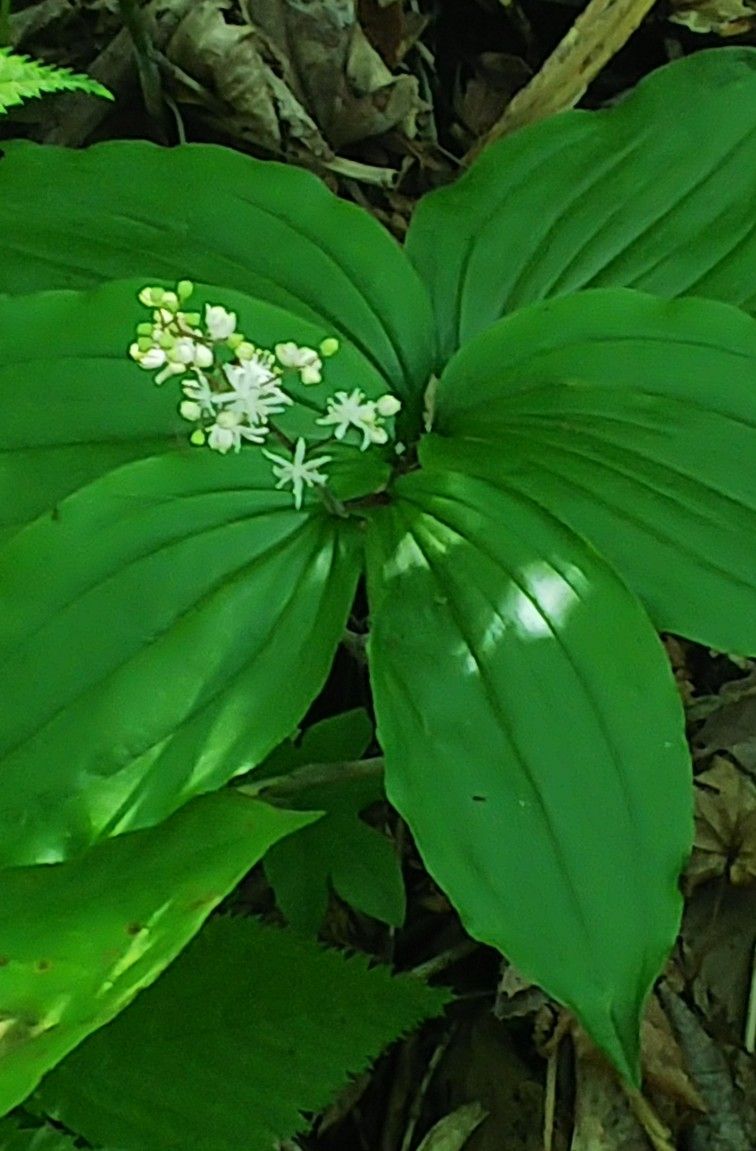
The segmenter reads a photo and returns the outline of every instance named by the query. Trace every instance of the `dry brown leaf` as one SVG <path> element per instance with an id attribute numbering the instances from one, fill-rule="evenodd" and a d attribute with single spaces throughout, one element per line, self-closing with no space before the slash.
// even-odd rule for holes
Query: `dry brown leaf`
<path id="1" fill-rule="evenodd" d="M 745 885 L 756 879 L 756 786 L 750 777 L 722 756 L 716 756 L 707 770 L 696 777 L 696 829 L 693 855 L 686 875 L 692 888 L 707 880 L 725 875 L 733 885 Z"/>
<path id="2" fill-rule="evenodd" d="M 730 1045 L 742 1043 L 745 1032 L 745 1022 L 750 989 L 753 948 L 756 943 L 756 885 L 735 888 L 722 879 L 696 890 L 686 905 L 681 934 L 681 954 L 693 1001 L 705 1020 L 710 1032 Z"/>
<path id="3" fill-rule="evenodd" d="M 749 0 L 671 0 L 671 11 L 668 18 L 671 22 L 684 26 L 697 34 L 714 34 L 724 38 L 746 34 L 756 26 L 756 6 Z"/>
<path id="4" fill-rule="evenodd" d="M 668 1019 L 657 998 L 654 994 L 649 1001 L 642 1024 L 642 1060 L 644 1080 L 651 1089 L 677 1104 L 695 1111 L 705 1111 L 705 1105 L 692 1083 L 685 1067 L 683 1053 L 675 1037 Z"/>
<path id="5" fill-rule="evenodd" d="M 749 1134 L 749 1120 L 747 1102 L 735 1088 L 729 1067 L 722 1051 L 706 1032 L 698 1019 L 681 997 L 661 986 L 660 997 L 682 1047 L 691 1078 L 705 1103 L 707 1111 L 687 1134 L 686 1147 L 691 1151 L 753 1151 L 752 1126 Z"/>
<path id="6" fill-rule="evenodd" d="M 290 0 L 255 0 L 248 5 L 256 26 L 286 59 L 298 95 L 328 141 L 335 149 L 395 130 L 411 139 L 416 135 L 418 117 L 429 110 L 420 96 L 417 78 L 407 75 L 394 76 L 368 40 L 357 19 L 355 0 L 311 0 L 306 4 L 294 3 Z"/>
<path id="7" fill-rule="evenodd" d="M 219 126 L 231 135 L 276 154 L 296 154 L 298 150 L 320 159 L 331 159 L 332 152 L 315 123 L 292 90 L 287 62 L 258 30 L 247 22 L 230 22 L 233 6 L 231 0 L 201 0 L 193 6 L 174 34 L 167 48 L 168 59 L 228 105 L 229 115 L 223 115 Z"/>
<path id="8" fill-rule="evenodd" d="M 621 1087 L 616 1073 L 580 1028 L 576 1026 L 573 1031 L 576 1057 L 576 1086 L 574 1128 L 570 1151 L 648 1151 L 649 1128 L 643 1126 L 632 1110 L 626 1093 Z M 653 1132 L 656 1137 L 653 1145 L 657 1151 L 675 1151 L 672 1143 L 667 1140 L 667 1133 L 662 1124 L 655 1120 Z"/>
<path id="9" fill-rule="evenodd" d="M 728 751 L 747 771 L 756 772 L 756 682 L 748 681 L 735 681 L 728 693 L 720 696 L 719 705 L 706 720 L 694 740 L 694 750 L 697 760 L 716 752 Z M 740 691 L 736 690 L 740 682 L 744 684 Z"/>

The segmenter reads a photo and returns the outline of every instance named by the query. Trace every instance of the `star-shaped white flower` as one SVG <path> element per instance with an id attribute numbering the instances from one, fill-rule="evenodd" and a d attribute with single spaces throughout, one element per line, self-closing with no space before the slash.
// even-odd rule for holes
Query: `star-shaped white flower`
<path id="1" fill-rule="evenodd" d="M 288 459 L 262 448 L 263 454 L 274 463 L 273 472 L 277 479 L 276 490 L 292 484 L 295 506 L 297 510 L 301 509 L 304 486 L 310 488 L 327 483 L 327 476 L 318 470 L 332 461 L 332 456 L 322 456 L 305 461 L 307 443 L 301 436 L 296 442 L 293 460 Z"/>
<path id="2" fill-rule="evenodd" d="M 231 391 L 217 394 L 217 400 L 229 410 L 243 414 L 251 424 L 266 424 L 271 416 L 282 413 L 293 401 L 278 385 L 278 377 L 266 362 L 259 358 L 253 358 L 242 363 L 225 365 L 224 372 L 231 386 Z"/>
<path id="3" fill-rule="evenodd" d="M 221 411 L 209 431 L 207 442 L 210 448 L 224 454 L 232 449 L 239 453 L 242 439 L 257 444 L 263 443 L 269 430 L 267 427 L 251 427 L 244 424 L 242 415 L 236 412 L 228 411 Z"/>
<path id="4" fill-rule="evenodd" d="M 388 413 L 394 414 L 398 409 L 395 405 L 399 403 L 385 404 L 386 399 L 394 400 L 394 397 L 382 397 L 378 402 L 367 400 L 361 389 L 357 388 L 350 393 L 340 391 L 328 399 L 326 415 L 317 420 L 317 424 L 325 426 L 333 426 L 335 439 L 342 440 L 351 426 L 361 432 L 363 437 L 361 450 L 365 451 L 372 444 L 386 444 L 389 435 L 381 422 L 382 414 L 379 404 Z"/>
<path id="5" fill-rule="evenodd" d="M 182 383 L 182 391 L 189 400 L 196 403 L 199 407 L 202 415 L 211 415 L 215 413 L 218 397 L 213 391 L 207 377 L 201 372 L 197 370 L 195 379 L 187 378 Z"/>

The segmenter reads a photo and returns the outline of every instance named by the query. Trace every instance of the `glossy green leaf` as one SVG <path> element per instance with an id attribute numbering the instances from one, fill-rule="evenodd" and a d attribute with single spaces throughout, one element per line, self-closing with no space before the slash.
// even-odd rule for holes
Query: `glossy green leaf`
<path id="1" fill-rule="evenodd" d="M 137 324 L 150 315 L 135 298 L 145 279 L 112 283 L 88 292 L 57 292 L 4 299 L 0 311 L 0 390 L 4 413 L 0 434 L 0 538 L 42 513 L 54 515 L 59 499 L 130 460 L 192 451 L 187 438 L 192 427 L 177 414 L 181 388 L 173 381 L 156 388 L 151 374 L 139 369 L 126 354 Z M 197 285 L 191 304 L 201 310 L 205 303 L 221 303 L 237 314 L 240 329 L 264 348 L 289 340 L 316 347 L 333 329 L 314 325 L 279 308 L 227 288 Z M 326 433 L 312 424 L 324 396 L 340 389 L 351 390 L 357 378 L 368 397 L 383 395 L 386 382 L 358 350 L 345 341 L 336 355 L 326 362 L 322 386 L 297 389 L 297 382 L 287 378 L 287 387 L 299 401 L 279 421 L 293 434 Z M 338 443 L 327 450 L 337 458 L 332 467 L 335 493 L 345 499 L 380 488 L 389 472 L 379 452 L 360 453 Z M 306 429 L 291 426 L 301 403 L 307 420 Z"/>
<path id="2" fill-rule="evenodd" d="M 197 931 L 214 907 L 278 838 L 300 828 L 312 816 L 284 811 L 230 792 L 198 798 L 157 828 L 136 832 L 99 844 L 82 857 L 61 864 L 7 869 L 0 874 L 0 1115 L 22 1102 L 44 1074 L 93 1031 L 107 1023 L 160 974 Z"/>
<path id="3" fill-rule="evenodd" d="M 444 358 L 500 317 L 535 301 L 593 287 L 626 286 L 667 297 L 689 294 L 721 300 L 756 311 L 756 230 L 753 207 L 756 196 L 756 49 L 719 48 L 690 55 L 654 72 L 616 106 L 602 111 L 569 111 L 515 133 L 488 148 L 468 172 L 452 186 L 423 198 L 411 222 L 405 248 L 431 291 Z"/>
<path id="4" fill-rule="evenodd" d="M 596 290 L 535 305 L 504 319 L 462 349 L 445 370 L 436 394 L 436 428 L 444 438 L 434 437 L 421 448 L 423 459 L 488 477 L 538 501 L 597 547 L 641 598 L 656 625 L 728 652 L 756 654 L 756 589 L 754 555 L 756 532 L 756 321 L 728 305 L 693 299 L 665 301 L 627 290 Z"/>
<path id="5" fill-rule="evenodd" d="M 318 932 L 326 915 L 330 886 L 347 903 L 364 913 L 398 928 L 403 923 L 405 912 L 405 889 L 396 850 L 385 836 L 360 818 L 360 813 L 384 797 L 380 778 L 350 779 L 300 790 L 286 804 L 294 809 L 323 812 L 321 818 L 271 848 L 264 860 L 266 874 L 275 892 L 277 903 L 290 925 L 311 935 Z M 284 744 L 260 767 L 252 780 L 288 773 L 300 766 L 359 760 L 372 740 L 372 724 L 362 708 L 321 721 L 308 730 L 300 742 Z"/>
<path id="6" fill-rule="evenodd" d="M 396 242 L 368 213 L 335 197 L 313 174 L 283 164 L 258 161 L 232 150 L 210 145 L 188 145 L 167 149 L 142 141 L 112 141 L 82 151 L 23 143 L 4 144 L 0 168 L 0 290 L 15 294 L 49 288 L 83 288 L 104 281 L 135 275 L 174 281 L 186 278 L 239 289 L 348 339 L 411 407 L 424 387 L 434 355 L 434 337 L 428 295 Z M 358 374 L 351 387 L 362 385 Z"/>
<path id="7" fill-rule="evenodd" d="M 117 319 L 129 298 L 122 284 L 89 294 L 52 294 L 9 301 L 2 310 L 2 390 L 5 414 L 0 433 L 3 508 L 11 527 L 0 546 L 0 657 L 5 668 L 0 713 L 0 860 L 4 865 L 65 859 L 105 835 L 154 824 L 194 795 L 212 790 L 261 759 L 291 732 L 324 682 L 348 615 L 361 563 L 361 537 L 355 524 L 327 515 L 316 497 L 297 513 L 288 491 L 274 491 L 269 462 L 255 449 L 225 456 L 189 446 L 169 383 L 157 389 L 149 376 L 116 354 L 129 343 L 131 317 L 125 309 L 126 334 L 119 338 Z M 87 322 L 93 330 L 94 352 L 87 356 Z M 260 306 L 253 315 L 270 323 L 272 316 Z M 349 371 L 348 355 L 337 371 Z"/>
<path id="8" fill-rule="evenodd" d="M 471 936 L 500 949 L 524 974 L 574 1010 L 588 1031 L 626 1076 L 637 1079 L 639 1018 L 648 992 L 676 935 L 681 903 L 676 881 L 692 836 L 690 772 L 681 707 L 663 649 L 637 601 L 596 553 L 529 498 L 453 472 L 428 469 L 397 482 L 395 505 L 376 512 L 368 540 L 369 585 L 373 622 L 369 652 L 379 736 L 386 755 L 386 794 L 410 826 L 427 868 L 452 901 Z"/>
<path id="9" fill-rule="evenodd" d="M 276 1142 L 306 1128 L 302 1112 L 318 1112 L 391 1041 L 441 1011 L 449 996 L 410 977 L 393 977 L 387 968 L 369 966 L 365 957 L 348 958 L 284 930 L 267 928 L 251 919 L 212 920 L 177 963 L 110 1026 L 84 1044 L 43 1082 L 39 1097 L 44 1108 L 94 1143 L 108 1142 L 124 1151 L 180 1147 L 186 1151 L 270 1151 Z"/>

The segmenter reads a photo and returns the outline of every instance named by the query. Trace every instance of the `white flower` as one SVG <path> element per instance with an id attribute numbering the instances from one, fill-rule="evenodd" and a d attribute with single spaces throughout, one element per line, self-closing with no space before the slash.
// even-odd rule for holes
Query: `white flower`
<path id="1" fill-rule="evenodd" d="M 292 460 L 288 460 L 265 449 L 262 449 L 264 455 L 274 463 L 273 472 L 278 481 L 275 489 L 280 489 L 291 483 L 293 489 L 294 503 L 297 510 L 301 509 L 304 486 L 309 488 L 327 483 L 327 476 L 321 473 L 318 469 L 332 460 L 331 456 L 317 457 L 305 462 L 306 441 L 300 437 L 295 446 L 294 456 Z"/>
<path id="2" fill-rule="evenodd" d="M 276 344 L 275 349 L 275 356 L 284 367 L 296 368 L 299 372 L 301 381 L 305 385 L 321 383 L 322 361 L 315 349 L 297 345 L 293 342 Z"/>
<path id="3" fill-rule="evenodd" d="M 243 418 L 241 414 L 231 411 L 221 411 L 209 431 L 207 443 L 210 448 L 225 454 L 233 448 L 237 453 L 240 449 L 242 439 L 258 444 L 265 442 L 265 438 L 269 429 L 265 427 L 249 427 L 242 423 Z"/>
<path id="4" fill-rule="evenodd" d="M 214 341 L 222 341 L 227 339 L 235 332 L 237 319 L 236 314 L 227 310 L 223 306 L 207 304 L 205 308 L 205 324 L 210 337 Z"/>
<path id="5" fill-rule="evenodd" d="M 278 385 L 278 377 L 261 358 L 255 358 L 238 365 L 224 365 L 224 372 L 232 387 L 231 392 L 218 393 L 218 402 L 228 406 L 228 410 L 244 414 L 251 424 L 266 424 L 271 416 L 282 413 L 287 405 L 291 405 L 293 401 Z"/>
<path id="6" fill-rule="evenodd" d="M 195 367 L 199 369 L 205 369 L 211 367 L 213 363 L 213 351 L 204 344 L 186 336 L 182 336 L 176 339 L 172 347 L 167 351 L 167 356 L 170 361 L 182 364 L 186 367 Z"/>
<path id="7" fill-rule="evenodd" d="M 185 396 L 198 404 L 203 415 L 214 415 L 218 397 L 213 391 L 207 378 L 200 371 L 196 371 L 196 379 L 187 378 L 182 383 L 182 389 Z"/>
<path id="8" fill-rule="evenodd" d="M 334 427 L 334 437 L 339 440 L 343 439 L 349 428 L 354 427 L 364 435 L 360 450 L 364 451 L 372 444 L 385 444 L 389 437 L 381 422 L 381 414 L 378 409 L 378 402 L 368 401 L 361 389 L 357 388 L 350 393 L 340 391 L 328 399 L 326 415 L 315 421 L 320 425 Z M 386 396 L 382 400 L 394 398 Z"/>
<path id="9" fill-rule="evenodd" d="M 131 343 L 129 350 L 129 354 L 139 365 L 143 369 L 152 371 L 161 367 L 165 364 L 166 360 L 165 352 L 160 348 L 154 345 L 144 349 L 140 348 L 139 343 Z"/>
<path id="10" fill-rule="evenodd" d="M 258 356 L 253 356 L 238 364 L 225 364 L 223 370 L 225 375 L 234 391 L 240 394 L 247 394 L 250 389 L 256 388 L 277 378 L 275 372 L 265 358 Z"/>

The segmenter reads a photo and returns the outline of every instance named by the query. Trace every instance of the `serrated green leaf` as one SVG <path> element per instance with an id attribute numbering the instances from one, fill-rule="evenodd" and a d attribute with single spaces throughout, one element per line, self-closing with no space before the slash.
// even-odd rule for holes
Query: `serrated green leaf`
<path id="1" fill-rule="evenodd" d="M 103 281 L 136 275 L 173 281 L 183 278 L 226 286 L 268 302 L 350 341 L 384 379 L 385 389 L 399 394 L 408 413 L 416 413 L 436 353 L 430 299 L 396 241 L 366 212 L 337 198 L 312 174 L 288 165 L 258 161 L 229 149 L 208 145 L 185 145 L 168 149 L 142 141 L 113 141 L 82 150 L 37 146 L 23 141 L 4 146 L 5 156 L 0 162 L 0 290 L 14 294 L 50 288 L 87 287 Z M 357 374 L 350 387 L 363 386 Z"/>
<path id="2" fill-rule="evenodd" d="M 284 811 L 228 791 L 194 800 L 159 827 L 122 836 L 96 846 L 80 858 L 62 864 L 8 869 L 0 872 L 0 1115 L 22 1102 L 44 1074 L 88 1035 L 114 1017 L 173 960 L 224 896 L 277 839 L 303 826 L 312 816 Z"/>
<path id="3" fill-rule="evenodd" d="M 405 249 L 431 291 L 444 359 L 501 316 L 536 301 L 592 287 L 628 286 L 666 297 L 691 294 L 725 301 L 755 312 L 756 229 L 753 214 L 756 162 L 756 49 L 745 47 L 698 52 L 649 74 L 621 103 L 605 111 L 569 111 L 524 129 L 491 146 L 455 185 L 432 193 L 421 201 L 411 221 Z"/>
<path id="4" fill-rule="evenodd" d="M 7 865 L 65 859 L 105 835 L 154 824 L 194 795 L 212 790 L 261 759 L 294 728 L 325 681 L 351 606 L 361 562 L 361 534 L 355 523 L 328 516 L 318 501 L 297 513 L 286 491 L 274 491 L 269 462 L 255 449 L 228 456 L 189 446 L 170 383 L 159 388 L 125 357 L 130 335 L 127 285 L 117 284 L 90 294 L 56 293 L 8 301 L 2 311 L 0 390 L 7 397 L 0 431 L 2 504 L 10 528 L 0 546 L 0 656 L 4 663 L 4 688 L 0 702 L 0 860 Z M 251 302 L 251 315 L 264 337 L 286 314 Z"/>
<path id="5" fill-rule="evenodd" d="M 389 1042 L 441 1011 L 449 996 L 408 977 L 392 977 L 387 968 L 369 968 L 365 957 L 346 958 L 289 932 L 264 927 L 250 919 L 218 919 L 211 922 L 181 958 L 115 1022 L 80 1047 L 44 1081 L 38 1094 L 45 1109 L 93 1142 L 109 1142 L 125 1151 L 150 1151 L 179 1146 L 188 1151 L 267 1151 L 277 1141 L 304 1129 L 303 1112 L 319 1112 L 352 1075 L 364 1070 Z"/>
<path id="6" fill-rule="evenodd" d="M 423 460 L 482 475 L 536 500 L 587 539 L 609 560 L 642 600 L 656 625 L 727 652 L 756 653 L 756 583 L 754 579 L 754 541 L 756 537 L 756 321 L 728 305 L 693 299 L 665 301 L 623 289 L 593 291 L 535 305 L 502 320 L 467 346 L 447 365 L 436 394 L 436 427 L 444 438 L 434 437 L 420 448 Z"/>
<path id="7" fill-rule="evenodd" d="M 324 812 L 320 820 L 272 847 L 264 859 L 265 872 L 276 894 L 277 903 L 290 925 L 308 934 L 317 934 L 326 915 L 331 884 L 341 898 L 361 912 L 394 926 L 401 926 L 405 912 L 405 892 L 398 855 L 386 837 L 359 818 L 361 812 L 384 797 L 380 779 L 351 779 L 325 786 L 302 789 L 286 804 L 292 808 Z M 359 760 L 372 740 L 372 724 L 362 708 L 324 720 L 308 729 L 300 742 L 283 744 L 255 773 L 262 778 L 287 773 L 303 765 Z M 316 836 L 307 833 L 319 829 Z"/>
<path id="8" fill-rule="evenodd" d="M 73 72 L 68 68 L 46 64 L 15 53 L 9 47 L 0 47 L 0 115 L 4 114 L 8 108 L 20 105 L 26 100 L 61 91 L 78 91 L 112 100 L 113 96 L 109 90 L 91 77 Z"/>
<path id="9" fill-rule="evenodd" d="M 368 579 L 373 622 L 369 654 L 380 742 L 385 751 L 387 795 L 410 826 L 428 870 L 452 900 L 471 936 L 499 949 L 527 976 L 574 1010 L 587 1030 L 626 1076 L 638 1080 L 639 1013 L 677 932 L 681 903 L 676 881 L 692 836 L 690 770 L 680 702 L 662 646 L 639 605 L 601 558 L 531 499 L 453 472 L 428 470 L 406 476 L 395 484 L 396 505 L 376 511 L 368 538 Z"/>

